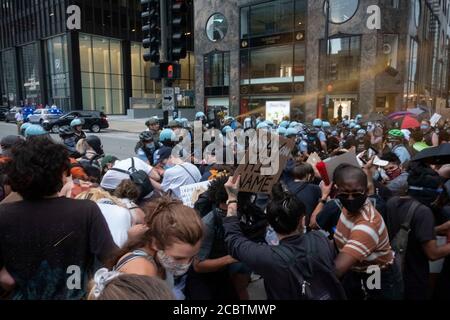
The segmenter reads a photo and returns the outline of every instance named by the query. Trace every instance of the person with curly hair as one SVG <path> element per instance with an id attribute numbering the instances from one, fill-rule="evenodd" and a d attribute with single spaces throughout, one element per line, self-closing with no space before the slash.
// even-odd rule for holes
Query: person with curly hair
<path id="1" fill-rule="evenodd" d="M 6 170 L 11 188 L 22 197 L 23 201 L 0 205 L 0 268 L 11 276 L 6 286 L 1 280 L 9 277 L 1 277 L 0 285 L 10 292 L 10 298 L 31 300 L 42 299 L 80 299 L 85 296 L 89 275 L 93 270 L 95 260 L 105 264 L 108 258 L 116 249 L 106 222 L 99 208 L 94 202 L 86 200 L 76 200 L 57 196 L 63 186 L 70 168 L 70 164 L 67 151 L 63 145 L 55 143 L 47 139 L 35 139 L 23 143 L 12 149 L 12 159 Z"/>

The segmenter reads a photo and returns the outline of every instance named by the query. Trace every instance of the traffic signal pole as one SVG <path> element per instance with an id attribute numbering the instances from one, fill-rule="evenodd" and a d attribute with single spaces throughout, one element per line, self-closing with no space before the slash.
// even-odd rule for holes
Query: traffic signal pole
<path id="1" fill-rule="evenodd" d="M 161 63 L 169 62 L 168 51 L 168 37 L 170 30 L 169 31 L 168 10 L 168 0 L 160 0 L 160 17 L 161 39 L 161 44 L 160 59 Z M 165 77 L 162 77 L 161 82 L 161 90 L 162 90 L 161 94 L 162 100 L 164 97 L 164 88 L 173 86 L 170 80 L 169 82 Z M 169 121 L 173 120 L 173 113 L 168 111 L 168 119 Z"/>

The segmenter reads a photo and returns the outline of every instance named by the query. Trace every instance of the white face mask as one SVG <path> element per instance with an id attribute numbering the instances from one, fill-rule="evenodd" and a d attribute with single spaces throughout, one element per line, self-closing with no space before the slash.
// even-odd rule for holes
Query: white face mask
<path id="1" fill-rule="evenodd" d="M 161 250 L 157 252 L 157 256 L 158 260 L 164 268 L 167 271 L 177 277 L 181 276 L 187 273 L 192 263 L 192 260 L 190 263 L 186 264 L 180 264 L 174 261 L 174 259 L 166 254 L 164 251 Z"/>

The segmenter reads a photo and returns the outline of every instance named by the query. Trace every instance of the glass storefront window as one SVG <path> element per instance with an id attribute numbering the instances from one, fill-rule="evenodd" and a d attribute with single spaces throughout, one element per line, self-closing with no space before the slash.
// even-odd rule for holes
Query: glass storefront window
<path id="1" fill-rule="evenodd" d="M 397 69 L 398 53 L 398 46 L 399 38 L 397 34 L 387 34 L 383 35 L 383 52 L 385 56 L 385 66 Z"/>
<path id="2" fill-rule="evenodd" d="M 256 37 L 270 34 L 281 33 L 292 31 L 293 25 L 294 6 L 292 0 L 281 0 L 279 1 L 274 1 L 252 6 L 250 12 L 250 30 L 252 37 Z"/>
<path id="3" fill-rule="evenodd" d="M 70 95 L 69 72 L 68 67 L 67 44 L 67 39 L 66 35 L 63 35 L 47 40 L 47 65 L 46 76 L 48 83 L 48 94 L 47 96 L 50 104 L 56 103 L 56 105 L 64 110 L 70 110 Z"/>
<path id="4" fill-rule="evenodd" d="M 132 94 L 133 98 L 152 98 L 157 99 L 161 97 L 161 84 L 150 79 L 150 68 L 152 64 L 144 61 L 142 57 L 145 49 L 143 48 L 141 43 L 131 43 L 131 59 L 132 81 Z M 180 60 L 181 70 L 181 79 L 174 82 L 173 87 L 180 87 L 181 95 L 190 97 L 193 93 L 195 74 L 195 61 L 193 53 L 189 51 L 185 59 Z M 192 107 L 194 104 L 193 99 L 189 99 L 189 103 L 179 103 L 179 107 Z M 113 87 L 114 85 L 114 76 L 113 78 Z"/>
<path id="5" fill-rule="evenodd" d="M 283 46 L 281 47 L 275 47 L 253 50 L 251 52 L 251 69 L 250 74 L 252 84 L 271 83 L 281 83 L 292 82 L 293 68 L 293 46 Z"/>
<path id="6" fill-rule="evenodd" d="M 249 54 L 249 50 L 241 50 L 240 55 L 240 73 L 241 85 L 248 85 L 250 80 L 249 74 L 250 66 Z"/>
<path id="7" fill-rule="evenodd" d="M 205 57 L 205 86 L 210 87 L 229 86 L 229 82 L 230 64 L 229 65 L 230 55 L 228 51 L 224 53 L 214 53 L 210 54 Z"/>
<path id="8" fill-rule="evenodd" d="M 418 45 L 417 41 L 412 38 L 409 40 L 411 41 L 410 46 L 409 67 L 408 80 L 407 91 L 408 101 L 415 101 L 416 95 L 417 97 L 416 86 L 416 80 L 418 52 Z"/>
<path id="9" fill-rule="evenodd" d="M 305 78 L 306 60 L 305 44 L 303 42 L 302 44 L 298 44 L 295 46 L 294 73 L 294 81 L 297 82 L 304 82 Z"/>
<path id="10" fill-rule="evenodd" d="M 122 52 L 121 42 L 113 39 L 97 37 L 81 34 L 80 37 L 80 54 L 82 75 L 83 107 L 87 110 L 95 110 L 102 111 L 108 114 L 122 114 L 125 112 L 124 108 L 123 85 L 123 75 Z"/>
<path id="11" fill-rule="evenodd" d="M 347 37 L 330 39 L 329 46 L 330 53 L 329 60 L 329 79 L 334 81 L 337 80 L 358 80 L 360 76 L 360 65 L 361 55 L 360 44 L 361 40 L 360 36 Z M 321 56 L 320 67 L 321 69 L 320 76 L 323 81 L 326 73 L 325 70 L 325 63 L 327 58 L 326 43 L 323 39 L 320 44 Z"/>
<path id="12" fill-rule="evenodd" d="M 132 79 L 132 96 L 135 98 L 155 98 L 154 81 L 149 78 L 149 73 L 150 63 L 144 61 L 142 57 L 144 52 L 144 50 L 141 43 L 132 43 L 131 46 L 131 57 Z M 158 92 L 157 98 L 160 94 Z"/>
<path id="13" fill-rule="evenodd" d="M 99 38 L 93 37 L 93 56 L 94 68 L 94 72 L 103 73 L 111 73 L 111 66 L 109 56 L 109 48 L 108 39 L 103 38 Z"/>
<path id="14" fill-rule="evenodd" d="M 29 103 L 41 103 L 40 79 L 39 68 L 40 63 L 39 60 L 38 48 L 36 43 L 34 43 L 21 47 L 21 57 L 20 55 L 22 70 L 22 77 L 23 81 L 22 85 L 24 89 L 24 95 Z"/>
<path id="15" fill-rule="evenodd" d="M 8 50 L 0 53 L 1 60 L 1 64 L 2 90 L 2 104 L 12 106 L 18 103 L 17 99 L 16 82 L 16 70 L 15 55 L 14 50 Z"/>
<path id="16" fill-rule="evenodd" d="M 92 40 L 90 36 L 84 35 L 80 35 L 79 41 L 80 45 L 80 53 L 81 71 L 89 72 L 93 72 L 92 51 Z"/>
<path id="17" fill-rule="evenodd" d="M 110 42 L 111 68 L 111 73 L 114 74 L 122 74 L 122 58 L 121 45 L 120 41 L 112 40 Z"/>
<path id="18" fill-rule="evenodd" d="M 275 1 L 271 1 L 260 4 L 240 8 L 240 39 L 246 39 L 260 37 L 270 35 L 286 33 L 294 31 L 303 31 L 306 29 L 307 19 L 307 0 L 279 0 Z"/>
<path id="19" fill-rule="evenodd" d="M 213 52 L 209 54 L 204 56 L 204 68 L 205 90 L 205 96 L 219 96 L 228 95 L 229 91 L 230 81 L 230 52 Z"/>
<path id="20" fill-rule="evenodd" d="M 295 3 L 295 30 L 298 31 L 305 30 L 306 26 L 307 5 L 307 0 L 296 0 Z"/>
<path id="21" fill-rule="evenodd" d="M 249 19 L 250 7 L 243 7 L 242 9 L 241 7 L 240 18 L 240 23 L 241 35 L 241 39 L 246 38 L 249 36 Z"/>

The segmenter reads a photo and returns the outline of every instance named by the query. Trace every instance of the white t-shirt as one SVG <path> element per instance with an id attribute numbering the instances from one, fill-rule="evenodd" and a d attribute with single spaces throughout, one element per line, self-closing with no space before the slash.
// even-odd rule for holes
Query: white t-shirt
<path id="1" fill-rule="evenodd" d="M 101 187 L 105 189 L 111 190 L 115 190 L 122 181 L 125 180 L 130 179 L 129 175 L 125 173 L 112 170 L 108 170 L 101 182 Z M 150 165 L 136 157 L 134 157 L 134 164 L 137 171 L 142 170 L 149 175 L 152 169 Z M 114 168 L 127 171 L 132 167 L 132 163 L 131 158 L 124 160 L 120 161 L 116 161 L 113 167 Z"/>
<path id="2" fill-rule="evenodd" d="M 19 121 L 23 121 L 23 115 L 20 113 L 16 113 L 15 116 L 15 120 L 19 122 Z"/>
<path id="3" fill-rule="evenodd" d="M 198 168 L 194 165 L 186 162 L 181 165 L 177 165 L 165 171 L 164 176 L 161 187 L 164 192 L 172 191 L 174 197 L 181 199 L 180 187 L 200 182 L 201 178 L 201 174 Z"/>
<path id="4" fill-rule="evenodd" d="M 117 205 L 112 202 L 108 199 L 100 199 L 97 203 L 107 223 L 113 239 L 115 243 L 118 247 L 122 247 L 128 239 L 127 231 L 131 228 L 132 221 L 130 211 L 123 207 Z"/>

